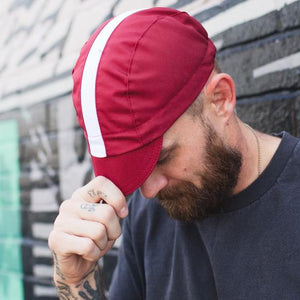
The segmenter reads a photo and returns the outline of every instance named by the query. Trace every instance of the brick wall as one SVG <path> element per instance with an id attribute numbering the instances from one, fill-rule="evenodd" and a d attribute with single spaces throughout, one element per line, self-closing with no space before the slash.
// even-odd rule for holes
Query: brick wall
<path id="1" fill-rule="evenodd" d="M 241 118 L 256 128 L 269 133 L 284 130 L 300 137 L 300 1 L 285 0 L 193 0 L 147 0 L 142 1 L 108 0 L 7 0 L 0 6 L 0 45 L 1 49 L 0 62 L 0 168 L 0 218 L 0 253 L 9 253 L 15 246 L 21 250 L 13 256 L 0 254 L 0 298 L 12 300 L 25 299 L 55 299 L 55 289 L 51 286 L 52 267 L 51 254 L 47 246 L 47 238 L 61 201 L 69 197 L 74 189 L 88 181 L 93 174 L 83 135 L 77 125 L 71 99 L 72 80 L 71 71 L 81 47 L 100 22 L 126 10 L 143 7 L 160 6 L 169 6 L 187 11 L 204 24 L 218 48 L 218 59 L 223 70 L 235 78 L 238 100 L 237 111 Z M 115 264 L 118 245 L 101 261 L 108 285 Z M 20 151 L 14 156 L 6 156 L 8 145 L 12 145 L 12 135 Z M 8 159 L 16 160 L 17 172 L 8 171 L 7 165 Z M 4 218 L 12 208 L 15 213 L 12 222 L 7 224 Z M 19 233 L 8 224 L 19 224 Z M 13 192 L 16 197 L 10 197 Z"/>

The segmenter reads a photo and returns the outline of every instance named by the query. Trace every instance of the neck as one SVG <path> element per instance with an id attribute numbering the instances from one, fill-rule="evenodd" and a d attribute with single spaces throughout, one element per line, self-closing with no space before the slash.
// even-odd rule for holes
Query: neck
<path id="1" fill-rule="evenodd" d="M 232 193 L 236 194 L 240 192 L 246 188 L 256 180 L 267 166 L 271 160 L 277 149 L 280 143 L 280 138 L 275 137 L 258 132 L 239 120 L 238 121 L 237 136 L 236 143 L 236 147 L 241 151 L 243 160 L 238 182 Z"/>

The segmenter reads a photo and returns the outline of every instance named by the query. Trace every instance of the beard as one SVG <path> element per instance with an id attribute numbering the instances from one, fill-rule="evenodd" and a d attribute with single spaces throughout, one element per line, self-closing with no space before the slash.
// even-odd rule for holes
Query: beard
<path id="1" fill-rule="evenodd" d="M 186 222 L 200 221 L 204 218 L 220 212 L 223 204 L 225 200 L 232 195 L 233 189 L 237 183 L 242 163 L 242 158 L 241 154 L 237 149 L 227 146 L 217 134 L 209 123 L 202 121 L 205 132 L 205 146 L 204 167 L 202 171 L 196 173 L 201 183 L 201 188 L 196 187 L 193 183 L 186 181 L 163 189 L 156 195 L 160 204 L 167 212 L 169 216 L 175 219 Z"/>

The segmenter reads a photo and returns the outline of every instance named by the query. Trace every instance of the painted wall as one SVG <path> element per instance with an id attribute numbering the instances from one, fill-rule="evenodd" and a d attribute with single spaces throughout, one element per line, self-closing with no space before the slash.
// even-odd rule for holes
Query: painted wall
<path id="1" fill-rule="evenodd" d="M 8 120 L 0 124 L 0 206 L 0 291 L 1 299 L 8 299 L 23 300 L 23 295 L 22 268 L 21 245 L 22 244 L 21 235 L 20 195 L 19 182 L 18 140 L 18 133 L 17 122 L 13 120 Z"/>
<path id="2" fill-rule="evenodd" d="M 146 0 L 58 0 L 54 1 L 40 0 L 5 0 L 0 7 L 0 150 L 0 299 L 56 299 L 55 290 L 51 284 L 52 268 L 51 254 L 47 246 L 47 238 L 61 202 L 70 196 L 73 190 L 88 181 L 93 174 L 83 135 L 77 125 L 71 99 L 72 80 L 71 71 L 81 47 L 99 23 L 126 10 L 143 7 L 160 6 L 169 6 L 187 11 L 201 21 L 218 47 L 218 57 L 221 67 L 235 79 L 238 99 L 237 111 L 240 117 L 255 128 L 271 133 L 285 130 L 300 137 L 300 1 L 286 0 Z M 103 272 L 108 286 L 116 261 L 118 245 L 102 260 Z"/>

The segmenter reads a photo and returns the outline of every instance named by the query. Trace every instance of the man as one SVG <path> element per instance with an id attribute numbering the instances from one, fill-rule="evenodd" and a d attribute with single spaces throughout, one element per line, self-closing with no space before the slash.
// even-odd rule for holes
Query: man
<path id="1" fill-rule="evenodd" d="M 272 136 L 257 132 L 242 122 L 235 114 L 235 95 L 234 82 L 230 76 L 221 72 L 215 62 L 215 47 L 200 24 L 185 13 L 165 8 L 152 9 L 126 13 L 102 24 L 83 48 L 73 72 L 74 82 L 73 98 L 79 122 L 84 131 L 97 178 L 75 192 L 70 199 L 63 202 L 49 238 L 49 246 L 53 250 L 55 266 L 54 279 L 61 299 L 100 299 L 100 283 L 97 262 L 112 246 L 121 233 L 119 218 L 124 218 L 122 244 L 109 295 L 113 299 L 300 299 L 300 240 L 298 232 L 300 221 L 300 141 L 286 133 Z M 127 207 L 125 196 L 135 191 Z"/>

